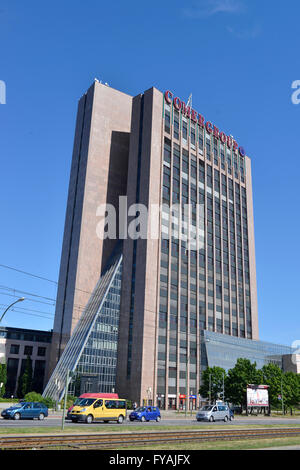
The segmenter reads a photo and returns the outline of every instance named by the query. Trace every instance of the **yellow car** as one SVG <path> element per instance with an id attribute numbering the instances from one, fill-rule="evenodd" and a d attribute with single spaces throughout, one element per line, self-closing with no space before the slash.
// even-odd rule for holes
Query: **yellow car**
<path id="1" fill-rule="evenodd" d="M 112 421 L 116 421 L 121 425 L 126 418 L 127 411 L 126 406 L 126 400 L 122 399 L 115 399 L 96 398 L 90 397 L 88 398 L 82 398 L 79 403 L 74 406 L 68 415 L 69 419 L 73 422 L 77 422 L 82 421 L 86 423 L 90 424 L 94 421 L 102 421 L 107 422 Z"/>

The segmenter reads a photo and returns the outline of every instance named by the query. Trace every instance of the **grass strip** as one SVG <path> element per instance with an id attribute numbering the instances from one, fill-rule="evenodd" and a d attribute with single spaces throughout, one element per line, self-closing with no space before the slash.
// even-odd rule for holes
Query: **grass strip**
<path id="1" fill-rule="evenodd" d="M 233 430 L 257 428 L 259 429 L 266 428 L 266 429 L 273 428 L 288 427 L 299 428 L 300 424 L 294 423 L 287 424 L 259 424 L 235 425 L 220 425 L 222 426 L 207 424 L 209 425 L 196 425 L 186 426 L 180 425 L 168 426 L 161 425 L 157 426 L 145 425 L 130 426 L 122 425 L 93 424 L 88 426 L 78 424 L 78 426 L 65 426 L 63 431 L 60 426 L 50 427 L 42 427 L 38 426 L 34 427 L 0 427 L 0 436 L 2 435 L 15 434 L 13 435 L 26 434 L 77 434 L 96 433 L 105 434 L 107 433 L 134 432 L 132 433 L 150 431 L 158 432 L 169 431 L 182 431 L 211 430 Z"/>
<path id="2" fill-rule="evenodd" d="M 173 444 L 175 443 L 165 444 L 156 444 L 144 446 L 121 447 L 116 449 L 120 451 L 123 450 L 129 451 L 134 450 L 170 450 L 181 451 L 222 450 L 256 450 L 266 448 L 285 446 L 293 446 L 298 445 L 300 448 L 300 437 L 295 437 L 289 438 L 255 439 L 243 440 L 215 442 L 192 442 Z"/>

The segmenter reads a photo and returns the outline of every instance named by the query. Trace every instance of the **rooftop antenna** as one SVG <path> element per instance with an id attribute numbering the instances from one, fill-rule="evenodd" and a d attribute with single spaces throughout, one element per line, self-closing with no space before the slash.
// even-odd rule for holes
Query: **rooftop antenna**
<path id="1" fill-rule="evenodd" d="M 187 103 L 187 108 L 189 105 L 191 109 L 192 107 L 192 92 L 189 96 Z"/>

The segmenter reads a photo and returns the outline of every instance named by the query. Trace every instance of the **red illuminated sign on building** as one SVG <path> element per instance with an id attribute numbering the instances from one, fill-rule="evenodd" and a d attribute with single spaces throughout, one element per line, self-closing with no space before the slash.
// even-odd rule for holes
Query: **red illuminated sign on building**
<path id="1" fill-rule="evenodd" d="M 173 93 L 168 89 L 164 94 L 165 99 L 166 103 L 170 105 L 173 103 L 174 108 L 184 116 L 196 123 L 201 127 L 205 127 L 206 131 L 211 135 L 218 139 L 229 148 L 235 152 L 239 151 L 240 157 L 245 157 L 246 153 L 243 147 L 239 146 L 237 142 L 230 136 L 228 136 L 223 132 L 219 131 L 219 130 L 211 121 L 206 121 L 204 117 L 196 111 L 189 106 L 178 97 L 174 97 Z"/>

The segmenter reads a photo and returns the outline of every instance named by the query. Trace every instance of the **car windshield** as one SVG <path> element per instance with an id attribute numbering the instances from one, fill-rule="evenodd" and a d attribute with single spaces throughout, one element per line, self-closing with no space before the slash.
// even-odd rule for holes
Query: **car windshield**
<path id="1" fill-rule="evenodd" d="M 204 405 L 201 409 L 201 411 L 209 411 L 214 407 L 207 405 L 205 407 Z"/>
<path id="2" fill-rule="evenodd" d="M 146 407 L 140 407 L 135 410 L 135 411 L 140 412 L 146 411 Z"/>
<path id="3" fill-rule="evenodd" d="M 77 398 L 74 403 L 73 406 L 76 406 L 80 404 L 78 403 L 80 403 L 82 399 L 78 398 Z"/>
<path id="4" fill-rule="evenodd" d="M 19 403 L 11 406 L 14 408 L 20 408 L 25 404 L 23 403 Z"/>
<path id="5" fill-rule="evenodd" d="M 76 406 L 80 406 L 81 407 L 85 406 L 89 406 L 93 404 L 95 401 L 95 399 L 91 398 L 82 398 L 84 399 L 80 399 L 79 403 L 76 404 Z"/>

